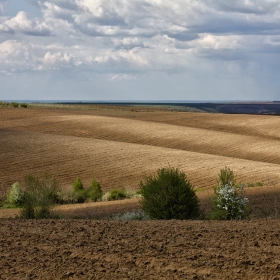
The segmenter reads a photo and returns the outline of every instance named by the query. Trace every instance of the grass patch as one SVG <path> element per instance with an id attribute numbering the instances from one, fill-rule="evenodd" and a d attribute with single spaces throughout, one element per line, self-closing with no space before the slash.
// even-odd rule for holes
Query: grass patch
<path id="1" fill-rule="evenodd" d="M 204 188 L 198 188 L 193 190 L 196 192 L 203 192 L 207 190 Z"/>
<path id="2" fill-rule="evenodd" d="M 257 182 L 255 183 L 248 183 L 246 186 L 250 188 L 251 187 L 258 187 L 263 186 L 263 183 L 261 182 Z"/>

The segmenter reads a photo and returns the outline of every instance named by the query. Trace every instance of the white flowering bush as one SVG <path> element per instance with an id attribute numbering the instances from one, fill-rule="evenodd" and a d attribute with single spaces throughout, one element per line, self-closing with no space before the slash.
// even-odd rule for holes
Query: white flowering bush
<path id="1" fill-rule="evenodd" d="M 17 183 L 14 183 L 7 193 L 6 196 L 6 202 L 9 204 L 16 205 L 18 206 L 23 204 L 24 197 L 24 193 L 20 186 L 19 182 L 15 182 Z"/>
<path id="2" fill-rule="evenodd" d="M 224 185 L 219 185 L 215 190 L 215 195 L 212 201 L 212 207 L 211 218 L 214 219 L 225 220 L 242 219 L 248 216 L 248 203 L 249 201 L 247 197 L 245 197 L 244 188 L 242 185 L 235 185 L 231 183 Z"/>

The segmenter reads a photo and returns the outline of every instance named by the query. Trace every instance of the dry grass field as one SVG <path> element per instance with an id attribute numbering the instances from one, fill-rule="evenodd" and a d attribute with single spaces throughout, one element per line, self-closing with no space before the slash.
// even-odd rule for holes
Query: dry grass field
<path id="1" fill-rule="evenodd" d="M 62 188 L 69 189 L 78 175 L 87 186 L 93 177 L 99 181 L 104 191 L 123 186 L 128 190 L 138 190 L 140 181 L 161 167 L 174 166 L 184 171 L 197 191 L 202 206 L 208 211 L 210 205 L 209 201 L 220 170 L 227 166 L 236 172 L 238 182 L 245 184 L 246 194 L 249 198 L 253 215 L 251 221 L 105 221 L 109 214 L 122 213 L 140 208 L 138 199 L 59 206 L 54 210 L 64 218 L 88 218 L 100 220 L 31 220 L 9 219 L 18 215 L 18 209 L 0 210 L 0 279 L 275 279 L 280 279 L 279 222 L 280 207 L 280 117 L 273 116 L 208 114 L 204 113 L 171 112 L 157 108 L 111 107 L 97 106 L 91 109 L 71 108 L 0 108 L 0 190 L 2 194 L 17 180 L 24 186 L 24 177 L 29 173 L 42 176 L 46 171 L 56 176 Z M 267 219 L 254 219 L 262 217 Z"/>

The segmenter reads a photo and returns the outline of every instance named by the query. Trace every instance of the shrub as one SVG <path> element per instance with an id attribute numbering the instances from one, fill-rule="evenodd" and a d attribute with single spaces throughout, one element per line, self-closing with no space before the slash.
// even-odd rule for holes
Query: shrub
<path id="1" fill-rule="evenodd" d="M 23 108 L 27 108 L 29 106 L 25 103 L 21 103 L 20 106 Z"/>
<path id="2" fill-rule="evenodd" d="M 234 185 L 236 182 L 235 178 L 236 176 L 232 170 L 226 166 L 226 167 L 220 170 L 219 178 L 218 180 L 218 184 L 223 186 L 231 184 Z"/>
<path id="3" fill-rule="evenodd" d="M 25 184 L 24 199 L 23 208 L 20 216 L 23 218 L 47 218 L 51 217 L 51 207 L 55 204 L 56 198 L 57 200 L 58 184 L 56 178 L 50 175 L 46 174 L 43 178 L 41 178 L 31 175 L 26 176 L 25 180 Z"/>
<path id="4" fill-rule="evenodd" d="M 1 106 L 8 107 L 10 104 L 11 103 L 5 102 L 2 101 Z"/>
<path id="5" fill-rule="evenodd" d="M 236 180 L 236 176 L 230 168 L 226 167 L 220 170 L 219 179 L 219 184 L 214 190 L 214 197 L 212 200 L 212 211 L 210 214 L 211 219 L 225 220 L 240 219 L 245 218 L 248 214 L 248 198 L 245 197 L 244 188 L 242 185 L 235 185 Z"/>
<path id="6" fill-rule="evenodd" d="M 80 178 L 78 176 L 72 186 L 73 187 L 73 191 L 79 191 L 84 189 L 84 187 L 82 183 Z"/>
<path id="7" fill-rule="evenodd" d="M 212 208 L 211 217 L 212 219 L 225 220 L 242 219 L 248 216 L 248 209 L 247 205 L 249 201 L 245 196 L 244 189 L 242 185 L 237 185 L 239 186 L 229 184 L 218 186 L 215 190 L 215 195 L 212 201 Z"/>
<path id="8" fill-rule="evenodd" d="M 6 195 L 6 201 L 9 205 L 10 204 L 18 206 L 22 205 L 24 201 L 24 193 L 20 186 L 19 182 L 17 182 L 12 185 L 12 186 L 8 191 Z"/>
<path id="9" fill-rule="evenodd" d="M 19 107 L 19 103 L 17 102 L 11 102 L 11 106 L 17 108 L 15 107 Z"/>
<path id="10" fill-rule="evenodd" d="M 191 219 L 199 217 L 201 213 L 199 207 L 199 202 L 193 187 L 184 173 L 176 169 L 170 167 L 159 169 L 155 175 L 147 177 L 145 182 L 140 181 L 140 186 L 142 197 L 141 205 L 143 210 L 150 218 L 157 219 Z"/>
<path id="11" fill-rule="evenodd" d="M 73 194 L 72 192 L 73 199 L 75 202 L 80 203 L 84 203 L 86 201 L 87 197 L 87 191 L 84 187 L 80 178 L 78 176 L 72 186 Z"/>
<path id="12" fill-rule="evenodd" d="M 95 180 L 92 180 L 92 181 L 88 189 L 87 190 L 87 197 L 91 200 L 95 202 L 101 200 L 103 195 L 103 192 L 102 192 L 100 184 Z"/>
<path id="13" fill-rule="evenodd" d="M 113 188 L 115 189 L 110 190 L 108 198 L 109 201 L 116 200 L 121 200 L 127 198 L 127 194 L 125 188 L 119 189 Z"/>

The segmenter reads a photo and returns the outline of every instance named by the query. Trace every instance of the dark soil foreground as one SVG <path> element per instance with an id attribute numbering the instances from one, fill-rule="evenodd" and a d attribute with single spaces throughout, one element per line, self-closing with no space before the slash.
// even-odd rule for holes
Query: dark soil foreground
<path id="1" fill-rule="evenodd" d="M 232 221 L 228 222 L 206 221 L 137 221 L 127 222 L 113 221 L 71 220 L 34 220 L 0 219 L 0 279 L 280 279 L 280 220 L 274 220 Z"/>

